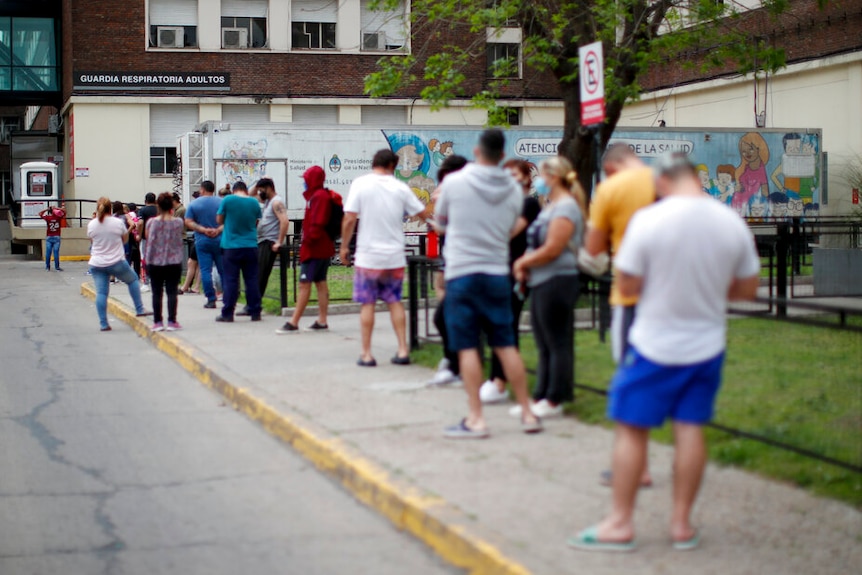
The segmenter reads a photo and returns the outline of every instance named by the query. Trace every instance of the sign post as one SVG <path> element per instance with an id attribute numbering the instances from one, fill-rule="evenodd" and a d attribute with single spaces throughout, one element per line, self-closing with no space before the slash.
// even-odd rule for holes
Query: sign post
<path id="1" fill-rule="evenodd" d="M 581 125 L 586 126 L 592 126 L 603 122 L 605 115 L 604 92 L 603 49 L 601 42 L 595 42 L 579 48 L 579 69 L 581 112 Z"/>
<path id="2" fill-rule="evenodd" d="M 596 169 L 594 183 L 594 189 L 600 181 L 601 167 L 601 150 L 600 127 L 605 118 L 603 54 L 603 46 L 601 42 L 597 41 L 579 48 L 579 75 L 581 110 L 581 126 L 593 128 L 594 132 L 596 155 Z"/>

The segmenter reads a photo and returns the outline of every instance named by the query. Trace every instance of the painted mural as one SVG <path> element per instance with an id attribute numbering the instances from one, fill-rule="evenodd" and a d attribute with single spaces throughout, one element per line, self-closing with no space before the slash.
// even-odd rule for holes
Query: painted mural
<path id="1" fill-rule="evenodd" d="M 212 134 L 212 153 L 215 160 L 215 180 L 219 186 L 241 179 L 250 184 L 265 175 L 273 178 L 280 193 L 285 193 L 290 218 L 302 218 L 304 208 L 301 174 L 311 165 L 321 165 L 327 172 L 326 186 L 342 194 L 347 194 L 353 179 L 371 170 L 371 157 L 378 150 L 387 146 L 400 157 L 395 176 L 407 184 L 424 203 L 428 203 L 435 187 L 438 167 L 446 157 L 455 154 L 471 159 L 481 129 L 454 128 L 444 129 L 402 127 L 394 130 L 360 128 L 316 129 L 279 127 L 269 130 L 242 128 Z M 649 164 L 667 151 L 684 151 L 696 166 L 704 191 L 748 218 L 780 218 L 818 214 L 821 191 L 820 161 L 821 139 L 819 130 L 705 130 L 666 129 L 617 129 L 611 142 L 624 142 Z M 513 128 L 506 132 L 506 157 L 525 160 L 535 167 L 544 159 L 555 155 L 563 132 L 552 129 Z"/>
<path id="2" fill-rule="evenodd" d="M 659 148 L 684 151 L 694 163 L 704 191 L 732 208 L 743 217 L 757 220 L 804 216 L 815 216 L 819 214 L 821 184 L 820 171 L 820 132 L 761 130 L 748 132 L 732 131 L 708 132 L 651 132 L 648 140 L 636 133 L 624 131 L 615 134 L 611 142 L 624 142 L 648 162 L 659 155 Z"/>

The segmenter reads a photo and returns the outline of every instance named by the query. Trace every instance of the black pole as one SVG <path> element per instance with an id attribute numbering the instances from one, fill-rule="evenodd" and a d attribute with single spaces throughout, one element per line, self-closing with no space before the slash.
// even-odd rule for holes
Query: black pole
<path id="1" fill-rule="evenodd" d="M 776 244 L 777 289 L 777 316 L 786 318 L 787 310 L 788 264 L 788 250 L 790 242 L 789 234 L 789 227 L 787 223 L 780 223 L 778 226 L 778 236 Z"/>
<path id="2" fill-rule="evenodd" d="M 418 317 L 419 295 L 418 267 L 417 258 L 411 257 L 408 261 L 409 301 L 409 327 L 410 349 L 415 350 L 419 349 L 419 336 Z"/>
<path id="3" fill-rule="evenodd" d="M 280 270 L 279 274 L 280 288 L 280 297 L 282 309 L 287 308 L 287 270 L 289 266 L 289 257 L 288 259 L 289 250 L 288 246 L 282 245 L 279 251 L 279 262 Z"/>

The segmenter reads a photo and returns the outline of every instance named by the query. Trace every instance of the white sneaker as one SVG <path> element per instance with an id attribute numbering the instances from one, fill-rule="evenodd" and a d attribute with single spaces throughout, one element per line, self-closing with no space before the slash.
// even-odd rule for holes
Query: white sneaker
<path id="1" fill-rule="evenodd" d="M 487 404 L 498 403 L 508 401 L 509 397 L 507 392 L 505 390 L 501 392 L 493 380 L 487 380 L 481 385 L 479 392 L 480 399 L 482 403 Z"/>
<path id="2" fill-rule="evenodd" d="M 522 407 L 518 404 L 509 409 L 509 415 L 515 417 L 521 417 L 522 413 Z M 534 411 L 535 403 L 530 400 L 531 411 Z"/>
<path id="3" fill-rule="evenodd" d="M 149 285 L 145 284 L 141 286 L 140 291 L 144 293 L 151 291 Z"/>
<path id="4" fill-rule="evenodd" d="M 437 371 L 440 372 L 446 370 L 450 370 L 450 364 L 449 360 L 445 357 L 443 357 L 438 363 L 437 367 Z"/>
<path id="5" fill-rule="evenodd" d="M 562 404 L 553 407 L 545 398 L 532 406 L 531 409 L 536 416 L 543 419 L 562 416 L 563 412 L 563 408 Z"/>
<path id="6" fill-rule="evenodd" d="M 452 371 L 447 368 L 440 370 L 439 369 L 427 384 L 429 386 L 442 386 L 456 382 L 459 378 Z"/>

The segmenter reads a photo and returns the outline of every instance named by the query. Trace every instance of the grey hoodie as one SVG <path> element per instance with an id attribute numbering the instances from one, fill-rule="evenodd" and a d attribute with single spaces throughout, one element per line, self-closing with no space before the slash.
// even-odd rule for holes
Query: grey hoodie
<path id="1" fill-rule="evenodd" d="M 523 201 L 523 195 L 519 186 L 511 176 L 501 168 L 470 163 L 462 170 L 448 175 L 441 186 L 441 194 L 435 207 L 435 217 L 445 232 L 444 256 L 446 261 L 445 278 L 449 280 L 472 274 L 509 275 L 508 261 L 510 234 L 519 216 Z"/>

